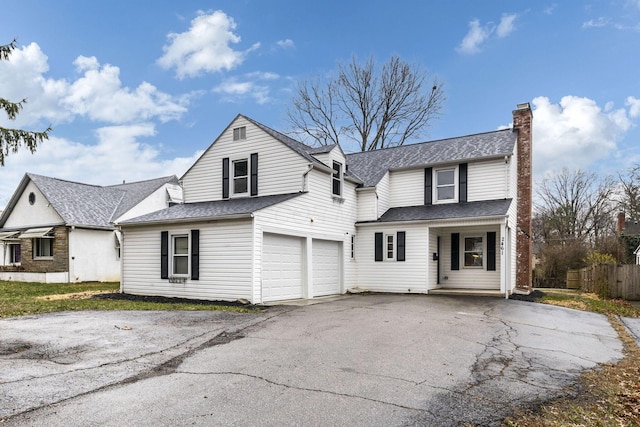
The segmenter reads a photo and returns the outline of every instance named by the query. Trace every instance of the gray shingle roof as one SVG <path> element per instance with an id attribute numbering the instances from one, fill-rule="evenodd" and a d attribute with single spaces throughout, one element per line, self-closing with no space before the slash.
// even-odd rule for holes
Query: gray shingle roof
<path id="1" fill-rule="evenodd" d="M 282 133 L 268 127 L 246 116 L 242 115 L 242 117 L 255 125 L 270 135 L 277 140 L 281 142 L 310 162 L 318 164 L 323 164 L 319 161 L 312 156 L 316 149 L 298 141 Z"/>
<path id="2" fill-rule="evenodd" d="M 448 163 L 452 163 L 477 159 L 506 156 L 513 154 L 517 133 L 510 129 L 490 132 L 408 145 L 372 151 L 347 154 L 347 162 L 349 166 L 349 171 L 362 180 L 365 187 L 375 186 L 388 170 Z"/>
<path id="3" fill-rule="evenodd" d="M 492 200 L 471 202 L 434 205 L 426 205 L 392 208 L 388 210 L 376 221 L 369 222 L 385 222 L 408 221 L 455 219 L 498 216 L 506 215 L 512 200 L 513 199 L 501 199 L 499 200 Z"/>
<path id="4" fill-rule="evenodd" d="M 113 228 L 112 221 L 120 215 L 130 209 L 164 184 L 169 182 L 178 183 L 177 178 L 173 176 L 106 187 L 63 180 L 31 173 L 27 173 L 10 201 L 8 206 L 0 220 L 0 228 L 4 223 L 29 181 L 33 182 L 58 214 L 67 225 L 108 228 Z"/>
<path id="5" fill-rule="evenodd" d="M 291 199 L 304 193 L 292 193 L 286 194 L 215 201 L 188 203 L 175 205 L 165 209 L 127 220 L 122 222 L 121 225 L 139 224 L 161 222 L 183 221 L 222 218 L 241 215 L 247 215 L 259 210 Z"/>

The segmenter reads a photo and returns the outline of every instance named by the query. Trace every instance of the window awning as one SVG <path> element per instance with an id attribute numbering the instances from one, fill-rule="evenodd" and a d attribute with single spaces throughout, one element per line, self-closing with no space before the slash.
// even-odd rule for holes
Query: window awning
<path id="1" fill-rule="evenodd" d="M 179 204 L 183 202 L 183 195 L 181 190 L 170 188 L 166 188 L 168 196 L 170 202 Z"/>
<path id="2" fill-rule="evenodd" d="M 47 227 L 45 228 L 35 228 L 26 230 L 26 231 L 19 235 L 20 240 L 21 239 L 29 239 L 38 238 L 49 237 L 51 236 L 47 236 L 53 229 L 53 227 Z"/>
<path id="3" fill-rule="evenodd" d="M 0 241 L 5 240 L 12 240 L 17 238 L 17 235 L 21 232 L 17 231 L 11 231 L 9 232 L 0 232 Z"/>

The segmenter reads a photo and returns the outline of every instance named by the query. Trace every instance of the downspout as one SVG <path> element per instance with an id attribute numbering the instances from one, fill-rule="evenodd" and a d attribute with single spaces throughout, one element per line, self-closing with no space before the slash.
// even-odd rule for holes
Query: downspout
<path id="1" fill-rule="evenodd" d="M 116 232 L 120 231 L 120 242 L 119 240 L 120 246 L 120 275 L 121 273 L 120 280 L 119 293 L 124 293 L 123 289 L 124 271 L 124 237 L 124 233 L 121 228 L 122 227 L 118 227 L 118 229 Z M 116 238 L 117 240 L 117 235 Z"/>
<path id="2" fill-rule="evenodd" d="M 302 187 L 301 192 L 306 192 L 307 190 L 307 179 L 308 175 L 314 167 L 314 165 L 309 163 L 308 168 L 302 175 Z"/>

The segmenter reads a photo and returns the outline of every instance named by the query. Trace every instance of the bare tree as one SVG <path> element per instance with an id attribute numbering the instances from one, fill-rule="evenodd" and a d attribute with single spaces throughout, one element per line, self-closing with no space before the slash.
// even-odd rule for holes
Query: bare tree
<path id="1" fill-rule="evenodd" d="M 618 175 L 620 183 L 620 209 L 625 212 L 626 216 L 631 220 L 640 220 L 640 165 L 635 165 L 628 170 L 624 175 L 619 173 Z"/>
<path id="2" fill-rule="evenodd" d="M 543 233 L 546 241 L 555 240 L 582 240 L 586 242 L 596 243 L 600 239 L 610 235 L 612 230 L 614 205 L 612 201 L 614 186 L 612 179 L 608 177 L 600 181 L 595 173 L 588 173 L 580 170 L 570 171 L 566 168 L 550 178 L 543 180 L 537 191 L 539 201 L 536 208 L 543 222 Z"/>
<path id="3" fill-rule="evenodd" d="M 48 133 L 52 130 L 49 126 L 45 131 L 41 132 L 25 131 L 27 130 L 5 128 L 0 126 L 0 166 L 4 166 L 5 157 L 11 152 L 17 152 L 22 145 L 33 153 L 39 143 L 48 138 Z M 10 120 L 14 120 L 19 112 L 27 101 L 26 99 L 16 102 L 12 102 L 0 97 L 0 109 L 4 110 Z M 10 55 L 15 48 L 17 42 L 15 39 L 7 45 L 0 45 L 0 60 L 8 60 Z"/>
<path id="4" fill-rule="evenodd" d="M 299 82 L 287 115 L 294 133 L 321 145 L 341 143 L 347 140 L 355 141 L 363 151 L 401 145 L 411 139 L 421 137 L 432 120 L 439 117 L 445 98 L 442 84 L 435 78 L 427 84 L 428 74 L 419 67 L 403 61 L 397 56 L 393 56 L 378 70 L 373 57 L 360 64 L 354 56 L 348 64 L 338 63 L 337 75 L 325 83 L 319 78 Z"/>

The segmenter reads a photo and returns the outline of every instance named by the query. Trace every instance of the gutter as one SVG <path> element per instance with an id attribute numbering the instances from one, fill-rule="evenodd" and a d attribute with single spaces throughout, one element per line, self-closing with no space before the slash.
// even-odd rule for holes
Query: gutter
<path id="1" fill-rule="evenodd" d="M 501 219 L 508 218 L 508 215 L 493 215 L 495 216 L 471 217 L 447 218 L 420 219 L 412 220 L 381 221 L 377 220 L 372 221 L 356 222 L 355 225 L 358 226 L 372 226 L 388 224 L 395 224 L 399 223 L 406 224 L 426 224 L 435 222 L 440 221 L 447 221 L 470 220 L 497 220 Z"/>
<path id="2" fill-rule="evenodd" d="M 211 217 L 195 217 L 191 218 L 169 219 L 162 219 L 130 223 L 124 222 L 117 225 L 121 228 L 130 227 L 149 226 L 161 224 L 174 224 L 178 223 L 201 222 L 210 222 L 228 220 L 241 219 L 254 218 L 254 213 L 243 213 L 241 214 L 234 214 Z"/>

